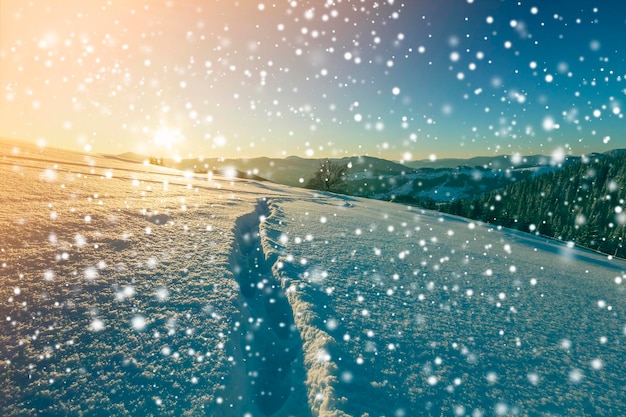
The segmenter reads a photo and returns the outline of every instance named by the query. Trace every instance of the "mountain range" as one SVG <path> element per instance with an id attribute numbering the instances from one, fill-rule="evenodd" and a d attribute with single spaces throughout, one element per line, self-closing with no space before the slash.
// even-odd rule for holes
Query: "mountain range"
<path id="1" fill-rule="evenodd" d="M 624 153 L 626 149 L 617 149 L 603 153 L 594 153 L 584 156 L 576 156 L 556 154 L 551 156 L 539 155 L 522 156 L 514 155 L 483 156 L 464 159 L 458 158 L 396 162 L 370 156 L 358 156 L 338 158 L 328 158 L 333 162 L 347 166 L 344 184 L 333 191 L 350 195 L 385 200 L 393 200 L 411 203 L 438 203 L 473 198 L 538 175 L 557 170 L 582 160 L 591 160 Z M 165 158 L 163 162 L 166 166 L 198 173 L 220 173 L 243 178 L 260 180 L 265 179 L 284 185 L 304 187 L 310 178 L 326 159 L 291 156 L 284 158 L 271 158 L 265 157 L 233 159 L 213 158 L 173 160 Z M 122 159 L 136 161 L 149 160 L 146 156 L 130 153 L 117 156 Z"/>

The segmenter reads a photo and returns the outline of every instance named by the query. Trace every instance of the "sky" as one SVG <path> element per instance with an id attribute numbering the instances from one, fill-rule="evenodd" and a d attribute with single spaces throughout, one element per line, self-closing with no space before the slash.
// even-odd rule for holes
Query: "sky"
<path id="1" fill-rule="evenodd" d="M 613 1 L 405 0 L 278 0 L 274 1 L 168 0 L 38 0 L 24 1 L 0 0 L 0 136 L 35 141 L 43 145 L 86 151 L 117 154 L 129 151 L 164 157 L 316 157 L 368 155 L 400 160 L 504 154 L 582 154 L 626 147 L 624 114 L 626 105 L 626 55 L 622 36 L 626 31 L 626 3 Z"/>

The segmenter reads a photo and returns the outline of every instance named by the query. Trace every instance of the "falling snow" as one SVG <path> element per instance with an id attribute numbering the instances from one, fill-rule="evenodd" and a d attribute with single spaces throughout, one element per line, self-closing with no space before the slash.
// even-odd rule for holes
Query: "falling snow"
<path id="1" fill-rule="evenodd" d="M 623 125 L 626 88 L 623 45 L 626 10 L 621 2 L 599 6 L 590 1 L 529 3 L 505 0 L 419 2 L 335 0 L 130 2 L 69 0 L 61 2 L 2 2 L 0 48 L 0 202 L 0 416 L 49 415 L 421 416 L 626 415 L 623 366 L 626 338 L 626 261 L 542 236 L 545 222 L 526 225 L 533 235 L 411 206 L 280 185 L 262 179 L 257 165 L 244 174 L 230 157 L 245 165 L 253 157 L 279 158 L 291 168 L 304 158 L 348 157 L 441 163 L 448 158 L 487 155 L 509 157 L 518 172 L 557 170 L 574 157 L 586 161 L 612 149 L 626 148 Z M 388 173 L 371 167 L 349 175 L 367 187 L 377 180 L 388 180 L 389 188 L 372 192 L 372 197 L 392 199 L 415 186 L 448 181 L 442 171 Z M 607 227 L 622 232 L 626 221 L 624 198 L 612 197 L 625 186 L 618 177 L 607 179 L 606 193 L 596 203 L 611 212 Z M 500 178 L 513 178 L 509 169 L 454 166 L 456 176 L 472 177 L 478 189 Z M 570 226 L 598 240 L 595 217 L 578 213 Z M 427 197 L 436 205 L 465 195 L 443 184 Z M 541 166 L 526 166 L 528 154 L 547 155 Z M 305 186 L 309 171 L 293 175 L 293 185 Z M 262 174 L 268 179 L 288 167 L 271 165 Z M 193 166 L 183 172 L 170 167 L 191 160 Z M 222 169 L 210 169 L 208 158 L 222 162 Z"/>

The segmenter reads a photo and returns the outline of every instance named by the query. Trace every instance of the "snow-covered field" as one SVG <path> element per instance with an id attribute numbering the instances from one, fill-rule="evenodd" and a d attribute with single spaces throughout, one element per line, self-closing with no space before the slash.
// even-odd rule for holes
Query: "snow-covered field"
<path id="1" fill-rule="evenodd" d="M 0 416 L 50 415 L 401 416 L 488 416 L 495 415 L 626 416 L 626 316 L 626 263 L 543 239 L 414 208 L 239 179 L 186 175 L 178 171 L 99 156 L 44 149 L 0 140 L 0 202 Z"/>

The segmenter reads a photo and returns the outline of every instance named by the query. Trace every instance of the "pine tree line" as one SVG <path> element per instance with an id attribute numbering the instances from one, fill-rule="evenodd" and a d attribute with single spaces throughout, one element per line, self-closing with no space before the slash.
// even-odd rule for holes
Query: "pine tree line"
<path id="1" fill-rule="evenodd" d="M 625 236 L 626 212 L 626 153 L 572 164 L 560 170 L 537 176 L 472 200 L 458 200 L 438 206 L 441 211 L 507 227 L 552 237 L 565 241 L 574 241 L 577 245 L 621 257 L 626 257 Z"/>

